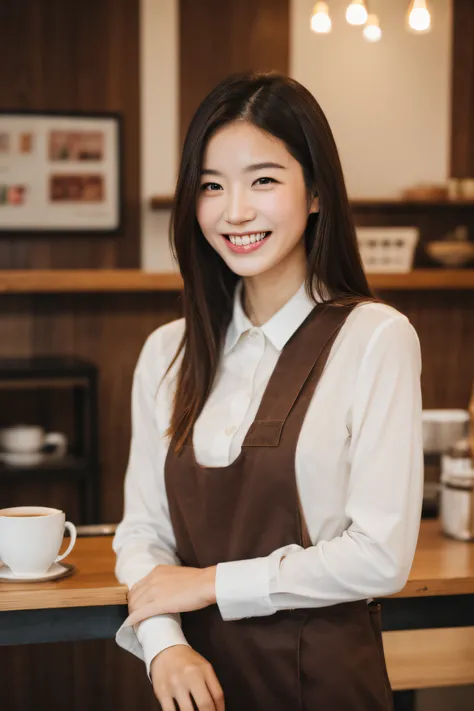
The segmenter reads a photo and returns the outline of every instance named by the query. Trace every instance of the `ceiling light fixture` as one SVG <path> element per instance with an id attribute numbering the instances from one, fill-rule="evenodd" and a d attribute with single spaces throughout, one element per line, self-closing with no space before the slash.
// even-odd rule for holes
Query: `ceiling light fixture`
<path id="1" fill-rule="evenodd" d="M 407 13 L 407 25 L 412 31 L 419 32 L 428 32 L 431 24 L 431 17 L 427 5 L 426 0 L 412 0 Z"/>
<path id="2" fill-rule="evenodd" d="M 364 0 L 352 0 L 352 1 L 346 10 L 346 19 L 349 24 L 357 26 L 359 25 L 363 25 L 367 22 L 368 15 Z"/>
<path id="3" fill-rule="evenodd" d="M 310 23 L 311 30 L 317 33 L 327 33 L 331 31 L 332 23 L 329 14 L 327 2 L 317 2 L 314 6 Z"/>
<path id="4" fill-rule="evenodd" d="M 367 22 L 363 30 L 363 34 L 366 40 L 371 42 L 375 42 L 380 40 L 382 36 L 378 18 L 375 14 L 368 14 Z"/>

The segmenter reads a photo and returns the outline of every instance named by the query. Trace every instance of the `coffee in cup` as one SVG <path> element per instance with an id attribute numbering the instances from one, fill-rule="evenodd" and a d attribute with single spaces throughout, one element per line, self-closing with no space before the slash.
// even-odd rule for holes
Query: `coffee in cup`
<path id="1" fill-rule="evenodd" d="M 65 514 L 61 510 L 53 508 L 33 506 L 24 506 L 0 509 L 0 560 L 9 567 L 14 575 L 24 578 L 36 578 L 46 574 L 51 565 L 64 559 L 72 550 L 76 541 L 76 527 L 70 522 L 65 520 Z M 69 531 L 71 540 L 67 549 L 62 555 L 58 555 L 64 535 L 65 528 Z"/>

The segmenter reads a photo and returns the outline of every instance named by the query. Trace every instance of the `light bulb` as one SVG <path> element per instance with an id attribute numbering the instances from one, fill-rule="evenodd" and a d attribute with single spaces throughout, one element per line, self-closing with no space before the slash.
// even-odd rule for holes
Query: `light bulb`
<path id="1" fill-rule="evenodd" d="M 312 15 L 311 20 L 311 28 L 314 32 L 319 33 L 327 33 L 331 31 L 332 22 L 329 16 L 328 7 L 325 2 L 317 2 L 314 6 Z"/>
<path id="2" fill-rule="evenodd" d="M 346 19 L 349 24 L 354 25 L 363 25 L 367 20 L 368 14 L 366 9 L 364 0 L 352 0 L 351 4 L 347 7 L 346 12 Z"/>
<path id="3" fill-rule="evenodd" d="M 363 34 L 366 39 L 371 42 L 375 42 L 381 39 L 382 34 L 381 30 L 379 26 L 379 21 L 376 15 L 370 14 L 367 19 L 367 22 L 363 30 Z"/>
<path id="4" fill-rule="evenodd" d="M 411 29 L 418 32 L 425 32 L 429 30 L 431 22 L 431 17 L 425 0 L 413 0 L 409 9 L 408 20 L 408 24 Z"/>

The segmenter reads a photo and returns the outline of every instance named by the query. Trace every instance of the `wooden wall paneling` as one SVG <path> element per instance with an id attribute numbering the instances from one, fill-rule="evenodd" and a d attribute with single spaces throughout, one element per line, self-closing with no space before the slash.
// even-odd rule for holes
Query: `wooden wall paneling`
<path id="1" fill-rule="evenodd" d="M 424 408 L 467 408 L 474 378 L 474 292 L 461 290 L 452 292 L 431 291 L 423 292 L 380 292 L 381 297 L 407 315 L 417 332 L 420 340 L 422 356 L 422 391 Z"/>
<path id="2" fill-rule="evenodd" d="M 179 91 L 180 141 L 182 145 L 191 118 L 201 101 L 210 90 L 228 75 L 235 72 L 255 70 L 262 71 L 277 70 L 285 73 L 289 72 L 289 0 L 228 0 L 224 3 L 219 0 L 204 0 L 200 2 L 193 0 L 180 0 L 179 11 L 180 61 Z"/>
<path id="3" fill-rule="evenodd" d="M 0 55 L 2 62 L 0 77 L 0 109 L 19 109 L 81 111 L 118 111 L 124 114 L 124 227 L 122 235 L 113 237 L 96 235 L 60 236 L 49 233 L 36 236 L 0 235 L 0 267 L 33 269 L 69 267 L 73 268 L 137 267 L 140 263 L 140 154 L 139 131 L 140 112 L 139 89 L 139 4 L 137 0 L 86 0 L 80 3 L 69 0 L 18 0 L 0 3 Z"/>
<path id="4" fill-rule="evenodd" d="M 0 357 L 39 355 L 74 355 L 91 361 L 99 367 L 99 428 L 102 471 L 102 521 L 118 522 L 122 516 L 123 498 L 123 480 L 128 459 L 130 440 L 130 400 L 133 371 L 140 351 L 148 335 L 159 326 L 181 316 L 180 294 L 175 292 L 145 293 L 139 294 L 101 294 L 53 295 L 45 294 L 34 297 L 35 311 L 31 313 L 31 299 L 25 295 L 0 298 L 0 333 L 9 332 L 10 338 L 0 340 Z M 0 501 L 4 506 L 39 500 L 46 505 L 66 507 L 72 518 L 77 514 L 77 501 L 69 486 L 57 484 L 44 486 L 41 482 L 14 485 L 0 482 Z M 60 411 L 51 415 L 53 423 L 66 421 L 69 413 L 67 399 L 63 399 L 47 403 L 51 408 L 56 401 Z M 18 393 L 10 397 L 25 397 Z M 4 401 L 0 392 L 0 404 Z M 36 405 L 41 404 L 36 396 Z"/>
<path id="5" fill-rule="evenodd" d="M 31 711 L 38 708 L 54 711 L 86 711 L 128 711 L 136 709 L 143 711 L 156 711 L 158 706 L 142 662 L 117 646 L 114 640 L 61 643 L 14 647 L 0 647 L 0 663 L 2 667 L 2 704 L 6 711 Z"/>
<path id="6" fill-rule="evenodd" d="M 451 176 L 460 178 L 473 177 L 474 173 L 474 37 L 474 3 L 470 0 L 453 0 L 452 4 L 453 18 L 452 46 L 451 93 Z"/>

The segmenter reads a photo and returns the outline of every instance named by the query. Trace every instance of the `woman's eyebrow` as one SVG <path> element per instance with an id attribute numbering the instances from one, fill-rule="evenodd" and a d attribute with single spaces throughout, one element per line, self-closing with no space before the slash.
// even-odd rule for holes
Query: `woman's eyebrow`
<path id="1" fill-rule="evenodd" d="M 282 169 L 286 169 L 285 167 L 277 163 L 271 162 L 264 162 L 262 163 L 252 164 L 248 166 L 244 169 L 244 172 L 252 172 L 257 170 L 271 168 Z M 211 169 L 206 169 L 201 171 L 201 175 L 207 174 L 209 175 L 224 176 L 221 172 Z"/>

